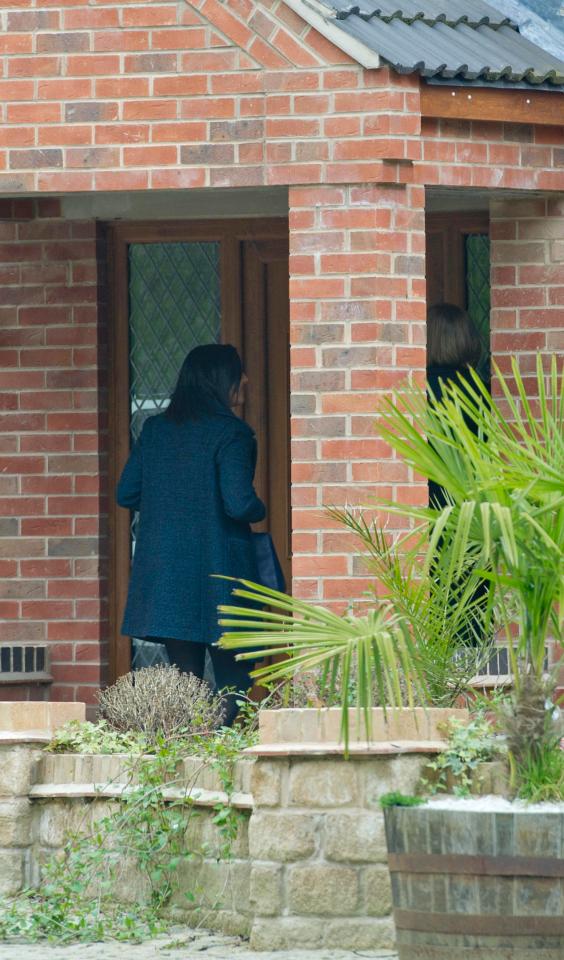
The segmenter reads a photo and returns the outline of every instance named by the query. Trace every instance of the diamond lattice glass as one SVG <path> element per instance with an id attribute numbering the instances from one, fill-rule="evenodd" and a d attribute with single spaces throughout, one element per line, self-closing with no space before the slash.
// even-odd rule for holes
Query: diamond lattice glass
<path id="1" fill-rule="evenodd" d="M 482 360 L 479 367 L 481 375 L 489 380 L 490 362 L 490 242 L 487 234 L 472 234 L 465 237 L 467 307 L 469 315 L 474 322 L 480 334 L 483 346 Z"/>
<path id="2" fill-rule="evenodd" d="M 137 243 L 129 245 L 130 354 L 131 440 L 137 439 L 145 418 L 166 406 L 183 360 L 189 350 L 201 344 L 219 340 L 221 311 L 219 268 L 219 243 L 209 242 L 188 243 Z"/>

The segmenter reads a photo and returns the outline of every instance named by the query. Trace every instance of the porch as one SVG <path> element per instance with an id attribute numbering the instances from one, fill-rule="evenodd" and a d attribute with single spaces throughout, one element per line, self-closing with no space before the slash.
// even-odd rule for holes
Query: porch
<path id="1" fill-rule="evenodd" d="M 245 414 L 257 432 L 261 454 L 256 482 L 269 507 L 269 523 L 295 593 L 336 606 L 361 600 L 368 583 L 353 542 L 322 511 L 327 504 L 368 503 L 374 495 L 423 501 L 427 492 L 371 433 L 379 397 L 411 377 L 422 380 L 425 373 L 425 316 L 427 304 L 445 299 L 470 308 L 503 371 L 511 354 L 519 354 L 521 368 L 532 373 L 537 351 L 557 352 L 564 347 L 562 313 L 564 199 L 558 193 L 366 183 L 362 185 L 145 192 L 6 199 L 1 202 L 2 438 L 0 546 L 2 559 L 2 697 L 94 701 L 97 687 L 130 668 L 130 645 L 119 633 L 133 535 L 127 514 L 113 506 L 114 483 L 144 417 L 165 405 L 182 357 L 195 343 L 221 338 L 240 347 L 252 384 Z M 47 651 L 51 666 L 29 658 L 29 646 Z"/>

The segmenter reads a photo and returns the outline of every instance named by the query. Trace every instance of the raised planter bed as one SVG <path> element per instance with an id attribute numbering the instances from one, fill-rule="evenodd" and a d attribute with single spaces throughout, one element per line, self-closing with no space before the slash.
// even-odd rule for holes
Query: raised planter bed
<path id="1" fill-rule="evenodd" d="M 352 745 L 375 745 L 383 743 L 393 743 L 412 744 L 433 742 L 442 745 L 444 737 L 444 726 L 450 718 L 468 720 L 468 711 L 464 709 L 424 708 L 409 709 L 373 708 L 371 712 L 371 737 L 367 738 L 362 718 L 355 709 L 349 711 L 350 740 Z M 263 710 L 260 715 L 260 744 L 312 744 L 335 745 L 341 743 L 341 710 L 337 708 L 314 709 L 316 708 L 296 709 Z"/>

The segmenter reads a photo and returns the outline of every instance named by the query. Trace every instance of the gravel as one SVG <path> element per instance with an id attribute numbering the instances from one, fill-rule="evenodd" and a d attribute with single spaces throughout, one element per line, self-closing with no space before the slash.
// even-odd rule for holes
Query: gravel
<path id="1" fill-rule="evenodd" d="M 138 945 L 113 942 L 60 946 L 43 943 L 38 944 L 0 943 L 0 960 L 209 960 L 281 960 L 360 960 L 397 960 L 397 954 L 388 950 L 361 950 L 351 951 L 329 950 L 307 951 L 294 950 L 270 952 L 251 951 L 247 943 L 237 938 L 183 928 L 175 928 L 169 934 Z"/>

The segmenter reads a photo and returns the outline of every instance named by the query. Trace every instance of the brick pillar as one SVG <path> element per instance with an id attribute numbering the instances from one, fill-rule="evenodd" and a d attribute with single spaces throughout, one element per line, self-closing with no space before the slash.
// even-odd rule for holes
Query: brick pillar
<path id="1" fill-rule="evenodd" d="M 323 513 L 326 505 L 367 504 L 374 495 L 425 503 L 426 485 L 416 480 L 376 435 L 373 426 L 379 398 L 413 375 L 422 382 L 425 368 L 425 277 L 424 190 L 417 185 L 368 185 L 300 187 L 290 189 L 290 271 L 293 553 L 294 592 L 297 596 L 314 598 L 342 606 L 344 601 L 361 597 L 370 583 L 357 556 L 358 544 Z"/>
<path id="2" fill-rule="evenodd" d="M 504 373 L 510 370 L 510 355 L 518 355 L 522 375 L 534 374 L 537 352 L 560 353 L 564 350 L 564 199 L 560 197 L 548 197 L 539 199 L 515 199 L 491 202 L 492 311 L 491 316 L 492 354 Z"/>
<path id="3" fill-rule="evenodd" d="M 538 352 L 562 354 L 564 350 L 564 197 L 552 197 L 496 201 L 491 204 L 491 273 L 492 295 L 491 328 L 492 355 L 504 374 L 511 371 L 511 356 L 516 355 L 523 378 L 530 396 L 536 387 L 536 365 Z M 559 693 L 564 689 L 564 670 L 560 670 Z M 560 660 L 560 651 L 556 646 L 550 654 Z M 499 389 L 494 381 L 493 392 L 499 396 Z"/>
<path id="4" fill-rule="evenodd" d="M 100 566 L 105 553 L 104 453 L 105 437 L 105 331 L 100 316 L 100 279 L 95 222 L 69 222 L 60 218 L 57 199 L 1 201 L 0 210 L 0 628 L 0 642 L 49 642 L 54 682 L 49 695 L 56 700 L 93 700 L 105 658 L 105 598 Z"/>

